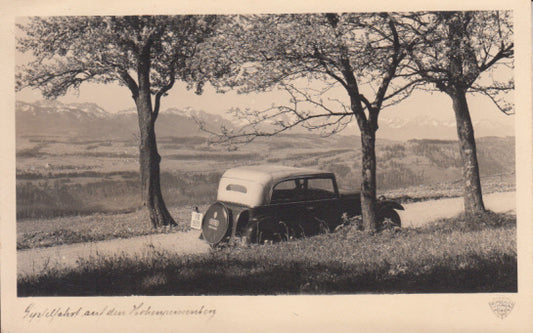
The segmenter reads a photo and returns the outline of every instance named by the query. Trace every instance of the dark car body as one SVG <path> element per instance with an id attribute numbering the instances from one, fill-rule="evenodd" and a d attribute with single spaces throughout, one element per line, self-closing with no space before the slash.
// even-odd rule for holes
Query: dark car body
<path id="1" fill-rule="evenodd" d="M 314 169 L 298 168 L 275 165 L 258 165 L 228 169 L 221 178 L 218 189 L 217 202 L 209 207 L 202 220 L 202 237 L 213 245 L 226 241 L 231 242 L 240 237 L 244 242 L 262 242 L 266 240 L 280 240 L 317 234 L 321 232 L 334 230 L 342 221 L 342 216 L 361 215 L 360 192 L 340 194 L 334 173 Z M 379 200 L 378 207 L 379 216 L 390 217 L 400 226 L 399 216 L 394 209 L 404 210 L 402 206 L 393 201 Z"/>

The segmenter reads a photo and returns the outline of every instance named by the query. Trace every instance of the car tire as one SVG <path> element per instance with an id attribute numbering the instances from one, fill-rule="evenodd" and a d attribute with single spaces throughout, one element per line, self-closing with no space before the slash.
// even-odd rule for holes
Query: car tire
<path id="1" fill-rule="evenodd" d="M 272 217 L 268 216 L 258 216 L 252 221 L 247 224 L 242 235 L 242 243 L 246 245 L 254 243 L 261 243 L 266 240 L 270 240 L 274 242 L 281 241 L 288 239 L 288 234 L 286 226 L 283 222 L 275 221 Z"/>
<path id="2" fill-rule="evenodd" d="M 258 242 L 260 238 L 258 232 L 259 234 L 258 222 L 254 221 L 250 222 L 245 226 L 244 231 L 242 234 L 242 243 L 245 245 L 249 245 L 253 243 L 258 243 Z"/>
<path id="3" fill-rule="evenodd" d="M 385 209 L 380 212 L 378 216 L 378 222 L 377 229 L 378 231 L 383 230 L 386 226 L 385 227 L 384 222 L 387 218 L 388 219 L 392 222 L 392 226 L 395 227 L 401 228 L 401 219 L 398 213 L 393 209 L 388 208 L 390 209 Z"/>

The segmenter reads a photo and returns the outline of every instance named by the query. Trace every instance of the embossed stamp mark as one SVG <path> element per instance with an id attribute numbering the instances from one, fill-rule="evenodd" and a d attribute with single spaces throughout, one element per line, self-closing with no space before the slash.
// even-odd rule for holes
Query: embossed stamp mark
<path id="1" fill-rule="evenodd" d="M 514 301 L 507 297 L 497 297 L 492 299 L 489 303 L 489 305 L 491 309 L 496 315 L 498 318 L 503 319 L 509 315 L 509 314 L 513 309 L 515 304 Z"/>

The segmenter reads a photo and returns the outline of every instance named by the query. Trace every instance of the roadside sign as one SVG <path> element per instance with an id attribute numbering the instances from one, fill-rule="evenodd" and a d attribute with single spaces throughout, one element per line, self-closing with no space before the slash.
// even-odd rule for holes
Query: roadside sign
<path id="1" fill-rule="evenodd" d="M 201 229 L 202 224 L 203 214 L 194 211 L 192 212 L 191 221 L 191 228 L 196 229 Z"/>

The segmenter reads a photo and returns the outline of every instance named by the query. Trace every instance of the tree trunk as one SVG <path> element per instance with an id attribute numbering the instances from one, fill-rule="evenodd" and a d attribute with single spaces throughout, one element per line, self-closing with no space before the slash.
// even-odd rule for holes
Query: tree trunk
<path id="1" fill-rule="evenodd" d="M 373 233 L 377 230 L 376 211 L 376 166 L 375 143 L 375 131 L 369 128 L 361 129 L 362 157 L 362 170 L 361 193 L 361 206 L 364 232 Z"/>
<path id="2" fill-rule="evenodd" d="M 465 93 L 459 89 L 457 89 L 451 96 L 453 103 L 453 107 L 455 114 L 461 155 L 463 166 L 464 194 L 464 206 L 466 214 L 471 214 L 480 213 L 485 211 L 482 195 L 476 149 L 475 138 Z"/>
<path id="3" fill-rule="evenodd" d="M 368 113 L 368 120 L 365 116 L 364 109 L 362 105 L 362 99 L 358 89 L 358 85 L 348 60 L 343 58 L 343 68 L 344 66 L 343 76 L 346 78 L 348 95 L 350 96 L 351 108 L 356 119 L 361 133 L 362 162 L 361 175 L 361 211 L 363 222 L 363 230 L 368 233 L 373 233 L 377 230 L 376 209 L 376 166 L 375 143 L 375 134 L 378 128 L 377 122 L 379 110 L 369 108 Z"/>
<path id="4" fill-rule="evenodd" d="M 151 222 L 154 228 L 170 225 L 178 225 L 171 216 L 164 202 L 160 186 L 160 164 L 161 158 L 158 152 L 155 131 L 155 119 L 152 110 L 149 77 L 149 61 L 143 62 L 141 60 L 138 71 L 139 85 L 139 94 L 135 100 L 137 108 L 140 133 L 139 154 L 140 162 L 140 170 L 143 202 L 149 212 Z"/>

